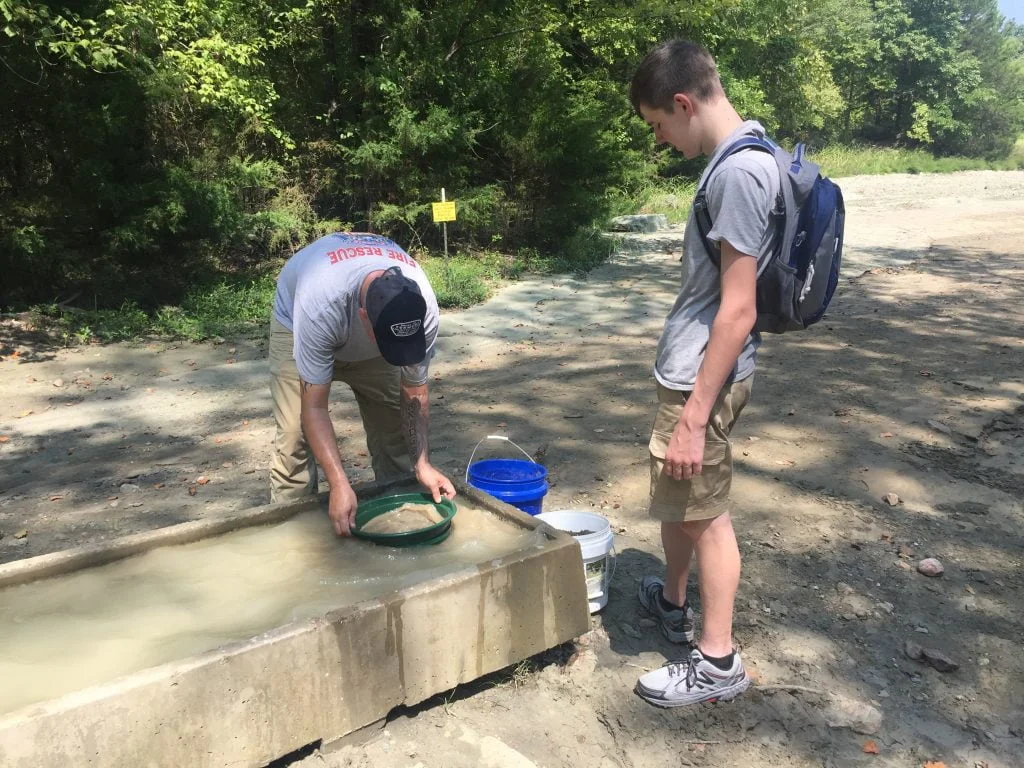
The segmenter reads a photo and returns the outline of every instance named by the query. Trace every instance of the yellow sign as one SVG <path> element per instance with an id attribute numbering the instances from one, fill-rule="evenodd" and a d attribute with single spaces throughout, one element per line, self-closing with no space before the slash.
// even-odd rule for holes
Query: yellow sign
<path id="1" fill-rule="evenodd" d="M 433 221 L 436 223 L 441 222 L 456 221 L 456 201 L 447 201 L 445 202 L 436 202 L 432 203 Z"/>

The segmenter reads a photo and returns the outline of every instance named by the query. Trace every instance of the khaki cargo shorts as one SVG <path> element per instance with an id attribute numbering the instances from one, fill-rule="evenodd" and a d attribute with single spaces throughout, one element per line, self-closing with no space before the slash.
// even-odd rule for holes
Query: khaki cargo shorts
<path id="1" fill-rule="evenodd" d="M 729 435 L 739 415 L 749 398 L 753 381 L 753 376 L 723 387 L 712 411 L 707 428 L 702 473 L 689 480 L 676 480 L 663 474 L 664 458 L 668 443 L 681 415 L 688 393 L 669 389 L 658 383 L 659 408 L 656 415 L 649 445 L 651 481 L 650 486 L 650 517 L 665 522 L 681 522 L 711 519 L 728 511 L 728 500 L 732 475 L 732 456 Z"/>

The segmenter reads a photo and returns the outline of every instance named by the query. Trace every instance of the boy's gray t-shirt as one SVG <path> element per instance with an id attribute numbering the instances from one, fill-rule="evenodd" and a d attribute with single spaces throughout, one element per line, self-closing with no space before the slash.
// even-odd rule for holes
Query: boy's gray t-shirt
<path id="1" fill-rule="evenodd" d="M 743 150 L 724 160 L 707 181 L 707 196 L 712 225 L 708 240 L 718 242 L 725 240 L 738 251 L 757 258 L 759 274 L 771 255 L 776 227 L 771 215 L 780 189 L 780 179 L 775 159 L 769 153 L 759 150 Z M 656 379 L 667 388 L 685 391 L 692 390 L 710 338 L 710 331 L 721 301 L 720 271 L 711 260 L 701 240 L 692 209 L 684 235 L 681 290 L 668 316 L 658 345 L 655 372 Z M 731 381 L 740 381 L 753 374 L 761 335 L 753 331 L 747 338 L 731 377 Z M 752 132 L 764 133 L 763 127 L 755 121 L 746 121 L 715 149 L 701 178 L 701 185 L 721 153 L 738 138 Z"/>
<path id="2" fill-rule="evenodd" d="M 402 367 L 402 379 L 412 385 L 426 383 L 439 323 L 439 313 L 435 295 L 422 268 L 393 241 L 378 235 L 359 233 L 336 233 L 322 238 L 302 249 L 287 262 L 278 278 L 273 309 L 274 317 L 294 335 L 293 354 L 301 380 L 313 384 L 326 384 L 332 382 L 334 361 L 357 362 L 379 357 L 380 353 L 358 314 L 360 288 L 365 277 L 371 272 L 398 266 L 404 275 L 416 281 L 426 302 L 424 328 L 428 355 L 421 364 Z"/>

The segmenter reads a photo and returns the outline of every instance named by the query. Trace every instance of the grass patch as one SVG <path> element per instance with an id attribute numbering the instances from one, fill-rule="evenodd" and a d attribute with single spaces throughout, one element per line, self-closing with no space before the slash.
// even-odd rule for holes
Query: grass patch
<path id="1" fill-rule="evenodd" d="M 688 218 L 693 199 L 697 191 L 697 180 L 681 177 L 674 177 L 667 179 L 661 180 L 644 188 L 638 196 L 636 209 L 640 213 L 658 213 L 666 215 L 670 223 L 685 223 Z"/>
<path id="2" fill-rule="evenodd" d="M 160 334 L 174 336 L 196 341 L 218 336 L 236 335 L 258 330 L 262 331 L 268 322 L 276 286 L 276 276 L 264 275 L 254 280 L 246 281 L 223 281 L 211 286 L 189 292 L 180 307 L 162 307 L 155 315 L 155 331 Z"/>
<path id="3" fill-rule="evenodd" d="M 36 305 L 31 311 L 34 325 L 50 333 L 67 345 L 82 344 L 94 341 L 110 342 L 136 339 L 145 336 L 164 336 L 196 341 L 223 336 L 262 332 L 268 320 L 276 283 L 274 276 L 264 276 L 254 279 L 225 280 L 190 291 L 179 306 L 164 306 L 153 312 L 148 312 L 129 300 L 116 309 L 85 310 L 54 305 Z"/>
<path id="4" fill-rule="evenodd" d="M 440 308 L 464 308 L 483 301 L 490 295 L 494 279 L 494 268 L 480 260 L 461 255 L 447 258 L 441 257 L 420 257 L 419 262 L 426 272 L 438 302 Z"/>
<path id="5" fill-rule="evenodd" d="M 1013 152 L 1006 158 L 994 160 L 965 157 L 937 157 L 925 150 L 862 146 L 829 146 L 810 153 L 810 158 L 821 166 L 824 173 L 835 178 L 856 175 L 874 175 L 894 173 L 948 173 L 966 170 L 1015 170 L 1024 169 L 1024 138 L 1016 143 Z"/>

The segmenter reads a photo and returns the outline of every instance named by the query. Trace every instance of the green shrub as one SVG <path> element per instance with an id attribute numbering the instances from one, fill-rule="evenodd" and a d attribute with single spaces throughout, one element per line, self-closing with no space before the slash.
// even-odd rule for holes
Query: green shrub
<path id="1" fill-rule="evenodd" d="M 487 298 L 490 292 L 487 276 L 489 269 L 483 261 L 463 256 L 454 256 L 447 259 L 442 257 L 426 259 L 420 262 L 426 272 L 438 302 L 440 308 L 464 308 L 481 302 Z"/>

